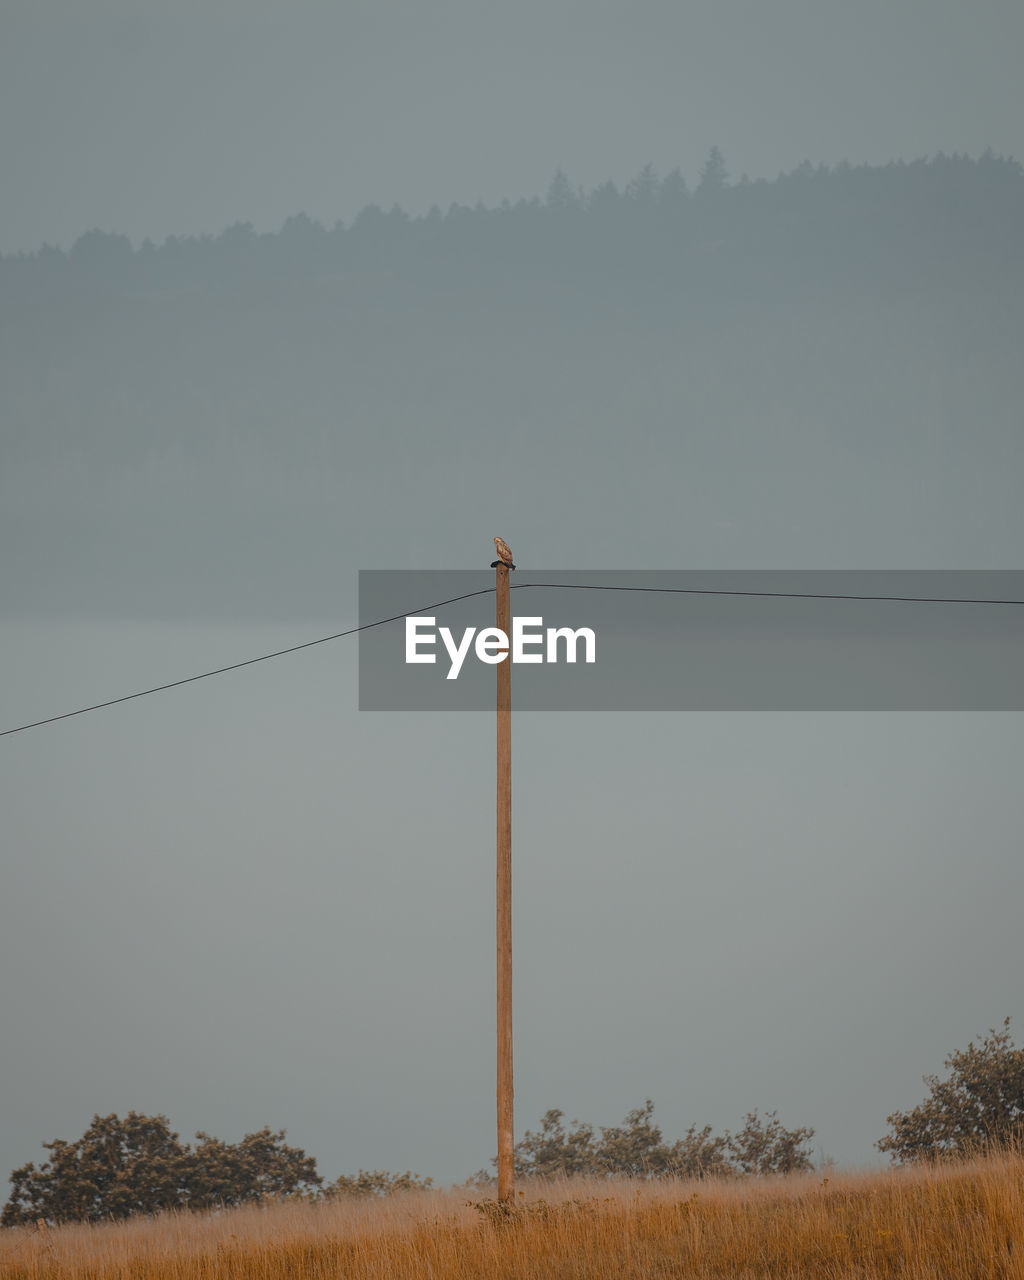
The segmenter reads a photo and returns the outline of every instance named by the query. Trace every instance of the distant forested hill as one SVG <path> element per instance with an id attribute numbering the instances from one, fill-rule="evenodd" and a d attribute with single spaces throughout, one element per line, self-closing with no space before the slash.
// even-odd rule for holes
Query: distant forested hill
<path id="1" fill-rule="evenodd" d="M 895 285 L 986 286 L 1008 269 L 1019 270 L 1024 222 L 1024 169 L 1015 161 L 986 154 L 977 160 L 960 156 L 868 167 L 803 165 L 773 181 L 729 181 L 724 158 L 714 149 L 692 193 L 678 171 L 661 178 L 648 167 L 621 192 L 610 182 L 588 193 L 574 189 L 562 173 L 555 176 L 545 200 L 523 200 L 493 208 L 457 206 L 412 219 L 400 209 L 365 208 L 351 225 L 327 230 L 301 214 L 289 219 L 278 233 L 256 235 L 249 224 L 237 224 L 216 237 L 175 238 L 134 251 L 125 236 L 93 230 L 83 235 L 67 254 L 47 247 L 35 254 L 0 257 L 0 277 L 6 301 L 66 293 L 148 294 L 249 285 L 364 279 L 401 281 L 402 290 L 421 285 L 467 288 L 472 292 L 525 272 L 600 293 L 609 284 L 653 293 L 657 281 L 690 296 L 774 297 L 804 285 L 852 285 L 867 278 Z"/>
<path id="2" fill-rule="evenodd" d="M 289 583 L 279 608 L 301 610 L 340 542 L 342 564 L 379 563 L 433 512 L 435 546 L 444 548 L 468 513 L 482 514 L 496 456 L 525 513 L 565 562 L 629 546 L 629 562 L 664 563 L 665 531 L 683 521 L 688 564 L 1014 564 L 1022 530 L 1013 481 L 1023 463 L 1024 171 L 1017 162 L 988 155 L 833 169 L 806 165 L 773 181 L 734 181 L 713 151 L 696 186 L 645 170 L 623 191 L 610 183 L 584 194 L 558 174 L 545 199 L 410 216 L 369 206 L 349 225 L 327 230 L 299 214 L 272 235 L 239 224 L 216 236 L 132 247 L 125 237 L 91 230 L 66 253 L 51 249 L 0 259 L 0 513 L 8 610 L 66 607 L 201 613 L 221 605 L 224 573 L 232 572 L 238 608 L 276 608 L 259 585 L 272 570 Z M 77 586 L 91 565 L 103 564 L 105 591 L 86 598 Z M 584 544 L 574 530 L 596 524 L 607 530 Z"/>

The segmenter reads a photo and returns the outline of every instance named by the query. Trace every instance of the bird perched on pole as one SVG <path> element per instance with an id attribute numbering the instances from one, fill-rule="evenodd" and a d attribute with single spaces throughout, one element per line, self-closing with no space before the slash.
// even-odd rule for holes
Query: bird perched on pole
<path id="1" fill-rule="evenodd" d="M 494 542 L 499 560 L 510 569 L 515 569 L 512 553 L 510 549 L 503 539 L 495 537 Z"/>

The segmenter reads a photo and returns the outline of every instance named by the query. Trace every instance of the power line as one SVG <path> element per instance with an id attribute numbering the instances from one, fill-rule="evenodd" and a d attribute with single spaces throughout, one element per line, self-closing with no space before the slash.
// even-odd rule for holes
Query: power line
<path id="1" fill-rule="evenodd" d="M 7 736 L 146 696 L 266 661 L 371 629 L 407 617 L 410 613 L 402 613 L 307 642 L 174 681 L 6 730 L 0 732 L 0 736 Z M 479 595 L 493 593 L 494 588 L 487 588 L 425 606 L 423 610 L 434 609 Z"/>
<path id="2" fill-rule="evenodd" d="M 715 596 L 862 601 L 913 603 L 1023 605 L 1024 600 L 977 598 L 940 598 L 909 596 L 884 596 L 865 594 L 845 594 L 755 591 L 693 588 L 672 588 L 587 584 L 553 583 L 514 583 L 512 589 L 543 587 L 553 587 L 568 590 L 608 591 Z"/>
<path id="3" fill-rule="evenodd" d="M 293 646 L 57 715 L 1 731 L 0 736 L 8 736 L 223 674 L 369 630 L 411 616 L 486 594 L 493 594 L 495 588 L 489 587 L 460 595 Z M 522 582 L 509 585 L 514 590 L 533 588 L 556 588 L 566 590 L 610 591 L 660 594 L 797 599 L 968 605 L 1024 605 L 1024 600 L 977 598 L 958 598 L 760 591 L 699 588 L 672 588 L 593 584 Z"/>

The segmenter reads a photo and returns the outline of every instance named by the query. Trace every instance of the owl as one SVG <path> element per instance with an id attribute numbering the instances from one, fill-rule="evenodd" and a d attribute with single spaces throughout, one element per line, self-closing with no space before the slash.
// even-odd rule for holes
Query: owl
<path id="1" fill-rule="evenodd" d="M 499 559 L 510 568 L 515 568 L 511 551 L 507 544 L 499 537 L 493 539 Z"/>

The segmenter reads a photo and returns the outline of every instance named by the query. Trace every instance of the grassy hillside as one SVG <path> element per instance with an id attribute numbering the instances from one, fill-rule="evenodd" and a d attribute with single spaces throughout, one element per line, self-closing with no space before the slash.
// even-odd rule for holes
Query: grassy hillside
<path id="1" fill-rule="evenodd" d="M 215 1280 L 273 1280 L 314 1276 L 324 1280 L 375 1280 L 379 1277 L 432 1277 L 436 1280 L 594 1277 L 603 1280 L 649 1280 L 653 1277 L 803 1278 L 940 1277 L 944 1280 L 1024 1277 L 1024 1159 L 1019 1156 L 966 1165 L 860 1174 L 817 1174 L 777 1181 L 659 1184 L 567 1182 L 523 1194 L 514 1221 L 495 1221 L 494 1204 L 465 1189 L 393 1197 L 385 1201 L 342 1200 L 322 1207 L 295 1203 L 207 1216 L 172 1216 L 111 1226 L 8 1230 L 0 1235 L 0 1275 L 11 1280 Z"/>

